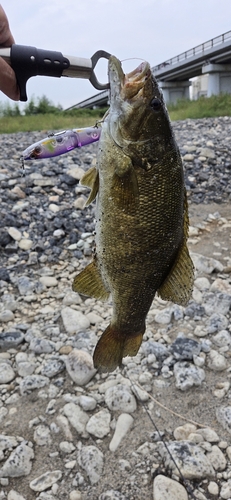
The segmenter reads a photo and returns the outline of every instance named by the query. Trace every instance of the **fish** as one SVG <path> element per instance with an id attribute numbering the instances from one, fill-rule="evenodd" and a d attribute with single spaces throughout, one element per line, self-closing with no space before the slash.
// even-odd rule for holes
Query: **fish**
<path id="1" fill-rule="evenodd" d="M 74 149 L 90 144 L 99 140 L 101 132 L 101 128 L 97 126 L 83 128 L 66 130 L 51 134 L 43 139 L 29 146 L 23 151 L 21 156 L 22 160 L 34 160 L 53 157 L 61 155 L 66 153 Z"/>
<path id="2" fill-rule="evenodd" d="M 114 371 L 117 366 L 121 366 L 124 357 L 136 355 L 141 345 L 145 329 L 146 318 L 156 293 L 164 300 L 168 300 L 181 305 L 186 305 L 191 296 L 194 277 L 193 265 L 187 245 L 189 219 L 182 161 L 162 93 L 148 63 L 144 61 L 134 71 L 124 74 L 120 60 L 111 55 L 108 65 L 108 71 L 110 87 L 110 106 L 103 121 L 96 162 L 83 176 L 81 183 L 91 189 L 86 205 L 96 199 L 95 253 L 91 262 L 74 278 L 72 289 L 76 292 L 105 301 L 111 296 L 113 310 L 110 323 L 100 338 L 94 350 L 93 359 L 95 368 L 101 371 Z"/>

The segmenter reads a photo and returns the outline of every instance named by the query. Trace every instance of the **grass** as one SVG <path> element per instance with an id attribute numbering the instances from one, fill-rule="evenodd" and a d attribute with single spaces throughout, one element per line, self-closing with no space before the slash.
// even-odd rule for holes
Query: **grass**
<path id="1" fill-rule="evenodd" d="M 74 110 L 67 112 L 63 111 L 52 113 L 12 116 L 4 116 L 0 117 L 0 133 L 8 133 L 32 131 L 48 131 L 63 130 L 91 126 L 95 124 L 97 120 L 101 120 L 107 108 L 102 109 L 87 110 Z M 184 120 L 189 118 L 194 119 L 210 117 L 231 116 L 231 94 L 223 94 L 209 98 L 201 97 L 197 101 L 181 100 L 174 104 L 168 104 L 168 110 L 172 121 L 179 120 Z"/>
<path id="2" fill-rule="evenodd" d="M 81 110 L 74 112 L 67 113 L 63 112 L 57 113 L 49 113 L 32 115 L 8 116 L 4 116 L 0 118 L 0 133 L 8 133 L 36 131 L 46 131 L 63 130 L 86 127 L 95 125 L 96 121 L 102 119 L 105 112 L 105 110 L 98 109 L 98 110 Z"/>
<path id="3" fill-rule="evenodd" d="M 181 100 L 174 104 L 169 104 L 168 107 L 169 114 L 172 121 L 179 120 L 184 120 L 189 118 L 194 119 L 200 119 L 208 117 L 231 116 L 231 94 L 222 94 L 217 96 L 205 97 L 201 97 L 197 100 L 192 101 L 188 100 Z"/>

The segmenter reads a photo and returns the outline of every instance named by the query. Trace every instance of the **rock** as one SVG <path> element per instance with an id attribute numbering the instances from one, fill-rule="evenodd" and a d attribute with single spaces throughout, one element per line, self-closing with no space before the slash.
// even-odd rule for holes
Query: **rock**
<path id="1" fill-rule="evenodd" d="M 186 441 L 168 442 L 168 449 L 172 455 L 183 476 L 187 479 L 193 480 L 194 479 L 199 480 L 207 478 L 212 479 L 215 475 L 214 469 L 205 455 L 204 450 L 196 444 Z M 180 475 L 178 471 L 175 467 L 174 464 L 162 442 L 158 442 L 158 448 L 161 455 L 164 458 L 165 466 L 170 468 L 174 470 L 174 474 Z"/>
<path id="2" fill-rule="evenodd" d="M 92 397 L 91 396 L 81 395 L 79 399 L 79 403 L 83 410 L 86 411 L 90 411 L 94 410 L 97 404 L 95 399 Z"/>
<path id="3" fill-rule="evenodd" d="M 93 367 L 93 360 L 91 356 L 87 352 L 77 349 L 73 349 L 68 356 L 63 358 L 66 366 L 67 371 L 72 380 L 78 385 L 83 386 L 87 384 L 92 378 L 95 374 L 97 370 Z"/>
<path id="4" fill-rule="evenodd" d="M 52 353 L 55 349 L 55 343 L 54 343 L 51 341 L 44 338 L 33 338 L 30 343 L 30 347 L 29 345 L 30 350 L 37 354 L 48 353 Z"/>
<path id="5" fill-rule="evenodd" d="M 43 424 L 37 426 L 34 432 L 34 440 L 38 446 L 48 446 L 50 445 L 52 441 L 51 438 L 50 431 L 49 427 Z"/>
<path id="6" fill-rule="evenodd" d="M 56 278 L 52 276 L 43 276 L 39 278 L 39 281 L 46 287 L 54 287 L 58 285 L 58 282 Z"/>
<path id="7" fill-rule="evenodd" d="M 86 431 L 95 436 L 101 439 L 107 435 L 110 431 L 110 426 L 111 416 L 108 410 L 101 410 L 93 415 L 88 421 L 86 427 Z"/>
<path id="8" fill-rule="evenodd" d="M 223 471 L 226 467 L 226 459 L 224 455 L 220 449 L 217 445 L 213 445 L 211 450 L 212 451 L 207 453 L 207 457 L 213 467 L 216 471 Z"/>
<path id="9" fill-rule="evenodd" d="M 26 251 L 30 249 L 33 245 L 33 241 L 29 239 L 25 238 L 22 238 L 18 243 L 18 245 L 21 249 Z"/>
<path id="10" fill-rule="evenodd" d="M 64 406 L 63 411 L 65 415 L 68 419 L 71 424 L 79 434 L 83 437 L 88 437 L 88 433 L 86 431 L 86 426 L 89 419 L 89 415 L 85 412 L 77 405 L 73 403 L 68 403 Z"/>
<path id="11" fill-rule="evenodd" d="M 99 496 L 99 500 L 126 500 L 125 496 L 123 494 L 116 490 L 107 490 L 107 491 L 103 493 Z"/>
<path id="12" fill-rule="evenodd" d="M 7 363 L 3 362 L 1 363 L 0 361 L 0 384 L 6 384 L 12 381 L 15 377 L 15 373 L 11 366 Z"/>
<path id="13" fill-rule="evenodd" d="M 65 364 L 64 363 L 61 359 L 51 358 L 43 365 L 41 371 L 41 375 L 51 378 L 57 375 L 62 372 L 65 368 Z"/>
<path id="14" fill-rule="evenodd" d="M 91 484 L 95 484 L 99 481 L 103 471 L 104 462 L 103 453 L 95 446 L 89 445 L 91 446 L 83 446 L 80 450 L 78 456 L 78 462 L 81 467 L 85 470 L 89 478 Z"/>
<path id="15" fill-rule="evenodd" d="M 14 320 L 14 315 L 12 311 L 7 309 L 6 309 L 0 313 L 0 322 L 8 322 Z"/>
<path id="16" fill-rule="evenodd" d="M 229 500 L 229 499 L 231 496 L 231 486 L 230 482 L 224 482 L 221 487 L 220 492 L 220 498 L 223 500 Z"/>
<path id="17" fill-rule="evenodd" d="M 177 482 L 163 475 L 157 475 L 154 480 L 153 485 L 153 498 L 156 500 L 188 500 L 188 496 L 187 492 L 183 486 Z"/>
<path id="18" fill-rule="evenodd" d="M 24 496 L 20 495 L 17 491 L 13 490 L 10 490 L 7 497 L 7 500 L 26 500 Z"/>
<path id="19" fill-rule="evenodd" d="M 201 434 L 204 440 L 210 443 L 214 443 L 219 442 L 219 437 L 216 432 L 212 429 L 208 428 L 200 428 L 198 431 L 199 434 Z"/>
<path id="20" fill-rule="evenodd" d="M 49 488 L 54 484 L 61 479 L 63 473 L 59 470 L 55 470 L 53 471 L 49 471 L 36 478 L 32 481 L 31 481 L 29 485 L 30 487 L 33 491 L 40 492 L 44 491 Z"/>
<path id="21" fill-rule="evenodd" d="M 75 446 L 71 442 L 67 441 L 62 441 L 61 443 L 60 441 L 59 447 L 62 452 L 66 454 L 70 454 L 71 453 L 75 450 Z"/>
<path id="22" fill-rule="evenodd" d="M 171 350 L 175 358 L 179 360 L 192 360 L 194 355 L 199 355 L 201 348 L 200 344 L 196 341 L 182 336 L 183 337 L 179 337 L 172 343 L 171 348 Z"/>
<path id="23" fill-rule="evenodd" d="M 131 415 L 126 413 L 122 413 L 118 418 L 117 420 L 114 434 L 109 446 L 110 451 L 115 452 L 120 444 L 121 442 L 124 438 L 133 424 L 134 420 L 132 416 Z"/>
<path id="24" fill-rule="evenodd" d="M 13 227 L 9 227 L 8 229 L 8 233 L 15 241 L 19 241 L 22 237 L 22 234 L 21 233 L 17 228 Z"/>
<path id="25" fill-rule="evenodd" d="M 223 270 L 223 265 L 218 260 L 211 258 L 195 253 L 191 253 L 191 257 L 193 261 L 195 267 L 197 271 L 201 273 L 210 274 L 215 271 L 218 272 L 222 272 Z"/>
<path id="26" fill-rule="evenodd" d="M 34 375 L 29 375 L 24 378 L 20 383 L 20 389 L 21 395 L 24 395 L 30 393 L 30 391 L 36 389 L 44 387 L 49 384 L 49 378 L 48 378 L 44 376 L 33 374 Z"/>
<path id="27" fill-rule="evenodd" d="M 205 373 L 203 369 L 196 366 L 188 362 L 184 361 L 181 361 L 174 364 L 174 374 L 176 381 L 176 387 L 181 390 L 185 391 L 194 386 L 200 386 L 205 378 Z"/>
<path id="28" fill-rule="evenodd" d="M 225 430 L 227 430 L 231 435 L 231 406 L 226 406 L 228 407 L 218 407 L 216 410 L 216 417 L 218 421 L 222 426 Z"/>
<path id="29" fill-rule="evenodd" d="M 24 338 L 24 337 L 23 333 L 17 330 L 14 330 L 10 331 L 1 333 L 0 338 L 0 348 L 6 349 L 17 346 L 18 345 L 23 342 Z"/>
<path id="30" fill-rule="evenodd" d="M 85 330 L 90 327 L 90 321 L 82 312 L 78 311 L 75 310 L 70 307 L 66 307 L 62 309 L 61 314 L 65 330 L 70 335 Z"/>
<path id="31" fill-rule="evenodd" d="M 187 423 L 182 426 L 177 427 L 174 431 L 174 436 L 176 440 L 183 440 L 181 441 L 187 440 L 189 435 L 194 432 L 196 431 L 196 426 L 192 424 L 188 423 Z"/>
<path id="32" fill-rule="evenodd" d="M 210 289 L 210 283 L 208 279 L 209 278 L 203 277 L 197 277 L 194 282 L 194 286 L 195 286 L 201 291 L 206 291 Z"/>
<path id="33" fill-rule="evenodd" d="M 171 307 L 170 308 L 166 308 L 159 312 L 155 315 L 155 320 L 157 323 L 164 324 L 169 324 L 171 321 L 173 315 L 173 311 Z"/>
<path id="34" fill-rule="evenodd" d="M 11 448 L 15 448 L 16 447 L 18 443 L 15 437 L 13 436 L 11 436 L 0 434 L 0 450 L 3 451 Z"/>
<path id="35" fill-rule="evenodd" d="M 219 347 L 230 346 L 231 344 L 231 334 L 226 330 L 222 330 L 215 335 L 214 335 L 212 340 L 215 345 Z"/>
<path id="36" fill-rule="evenodd" d="M 105 393 L 105 402 L 108 407 L 110 411 L 118 411 L 126 413 L 133 413 L 136 409 L 136 402 L 135 398 L 127 386 L 122 384 L 118 384 L 117 386 L 111 387 L 108 388 Z"/>
<path id="37" fill-rule="evenodd" d="M 211 350 L 209 354 L 208 355 L 208 367 L 213 370 L 216 371 L 222 371 L 226 369 L 227 365 L 225 357 L 221 354 L 214 350 Z"/>
<path id="38" fill-rule="evenodd" d="M 24 443 L 21 443 L 16 449 L 12 451 L 9 457 L 6 461 L 3 466 L 0 470 L 0 477 L 20 477 L 29 475 L 32 467 L 31 461 L 34 457 L 34 453 L 32 448 L 28 446 Z"/>
<path id="39" fill-rule="evenodd" d="M 210 481 L 208 485 L 208 491 L 211 495 L 216 496 L 218 496 L 219 492 L 219 486 L 214 481 Z"/>

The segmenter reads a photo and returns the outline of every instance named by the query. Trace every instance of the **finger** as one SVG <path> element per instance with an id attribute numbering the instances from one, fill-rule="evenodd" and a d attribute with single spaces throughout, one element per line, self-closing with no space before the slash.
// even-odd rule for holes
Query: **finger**
<path id="1" fill-rule="evenodd" d="M 2 46 L 9 47 L 14 43 L 15 43 L 9 27 L 9 23 L 6 15 L 1 5 L 0 6 L 0 45 Z"/>
<path id="2" fill-rule="evenodd" d="M 13 70 L 1 57 L 0 59 L 0 90 L 6 94 L 9 98 L 16 101 L 20 99 L 20 93 L 14 71 Z"/>

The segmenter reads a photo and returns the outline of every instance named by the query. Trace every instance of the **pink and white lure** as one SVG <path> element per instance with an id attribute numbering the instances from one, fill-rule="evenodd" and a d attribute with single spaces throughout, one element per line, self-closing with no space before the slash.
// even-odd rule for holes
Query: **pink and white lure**
<path id="1" fill-rule="evenodd" d="M 22 152 L 22 161 L 27 160 L 32 160 L 48 158 L 58 156 L 66 153 L 72 150 L 95 142 L 99 140 L 101 132 L 101 128 L 96 126 L 90 127 L 77 129 L 67 130 L 53 134 L 33 144 L 27 148 Z"/>

